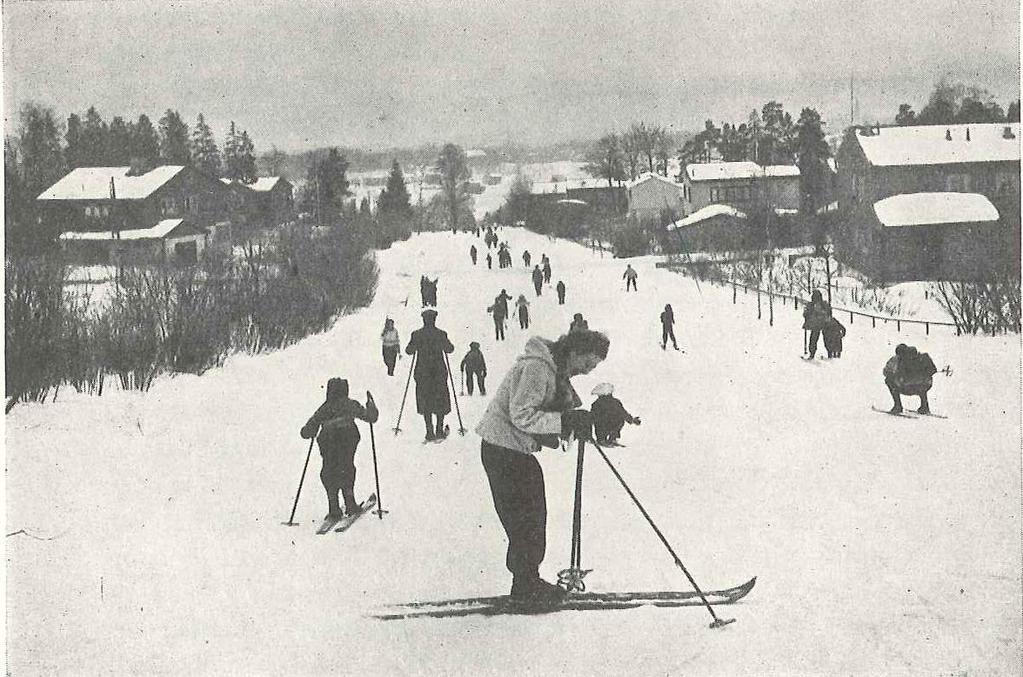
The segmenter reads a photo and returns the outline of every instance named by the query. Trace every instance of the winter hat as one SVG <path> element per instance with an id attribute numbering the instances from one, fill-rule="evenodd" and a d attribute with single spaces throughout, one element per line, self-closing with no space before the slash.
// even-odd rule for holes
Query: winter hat
<path id="1" fill-rule="evenodd" d="M 474 341 L 469 343 L 469 347 L 470 345 L 470 349 L 478 349 L 480 348 L 480 344 L 478 342 Z"/>
<path id="2" fill-rule="evenodd" d="M 337 398 L 347 398 L 349 393 L 349 385 L 347 379 L 337 378 L 330 378 L 327 383 L 326 394 L 327 399 L 329 400 Z"/>
<path id="3" fill-rule="evenodd" d="M 421 315 L 424 319 L 431 317 L 435 319 L 438 315 L 437 311 L 431 308 L 428 308 L 422 311 Z"/>
<path id="4" fill-rule="evenodd" d="M 583 319 L 583 315 L 580 313 L 575 313 L 573 317 L 574 320 L 581 320 Z"/>
<path id="5" fill-rule="evenodd" d="M 614 386 L 610 383 L 605 382 L 599 384 L 592 389 L 591 394 L 599 396 L 609 395 L 613 395 Z"/>
<path id="6" fill-rule="evenodd" d="M 909 353 L 909 346 L 905 344 L 898 344 L 895 349 L 895 354 L 901 357 Z"/>

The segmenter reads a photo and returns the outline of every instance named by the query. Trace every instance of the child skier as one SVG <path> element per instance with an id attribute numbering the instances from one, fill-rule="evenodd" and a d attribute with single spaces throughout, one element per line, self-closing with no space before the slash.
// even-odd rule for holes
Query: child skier
<path id="1" fill-rule="evenodd" d="M 636 425 L 641 425 L 640 417 L 635 417 L 628 413 L 618 398 L 613 397 L 613 385 L 609 383 L 601 383 L 590 393 L 598 396 L 591 406 L 594 428 L 594 438 L 598 443 L 616 447 L 622 428 L 626 422 Z"/>
<path id="2" fill-rule="evenodd" d="M 344 500 L 346 513 L 353 516 L 360 508 L 354 497 L 354 484 L 356 475 L 354 456 L 361 437 L 355 422 L 356 418 L 371 423 L 376 422 L 379 414 L 372 396 L 368 391 L 365 406 L 348 397 L 349 389 L 348 381 L 340 378 L 330 378 L 326 387 L 326 400 L 300 430 L 301 438 L 308 439 L 315 437 L 322 457 L 322 466 L 320 477 L 327 494 L 328 504 L 328 513 L 325 519 L 341 519 L 343 515 L 339 503 L 338 494 L 340 490 Z"/>
<path id="3" fill-rule="evenodd" d="M 479 388 L 480 394 L 485 396 L 486 392 L 484 380 L 487 374 L 486 363 L 478 342 L 474 341 L 470 343 L 470 349 L 462 359 L 460 369 L 465 375 L 468 394 L 471 396 L 474 390 L 474 383 L 473 378 L 475 375 Z"/>
<path id="4" fill-rule="evenodd" d="M 521 329 L 529 329 L 529 303 L 524 294 L 520 294 L 516 302 L 517 309 L 520 326 Z"/>
<path id="5" fill-rule="evenodd" d="M 843 339 L 846 333 L 846 329 L 836 318 L 832 317 L 824 326 L 822 332 L 823 342 L 829 358 L 840 358 L 842 353 Z"/>

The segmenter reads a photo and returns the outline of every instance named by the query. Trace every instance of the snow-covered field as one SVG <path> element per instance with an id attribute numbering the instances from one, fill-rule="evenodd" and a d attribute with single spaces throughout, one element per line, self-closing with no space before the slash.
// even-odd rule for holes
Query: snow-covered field
<path id="1" fill-rule="evenodd" d="M 380 253 L 381 285 L 372 307 L 339 321 L 331 331 L 269 356 L 236 356 L 214 373 L 159 380 L 146 396 L 110 390 L 99 399 L 65 393 L 54 404 L 17 406 L 6 417 L 6 532 L 26 531 L 7 538 L 7 666 L 10 674 L 142 674 L 565 675 L 1019 674 L 1021 669 L 1020 346 L 1018 337 L 986 338 L 850 325 L 842 360 L 803 362 L 801 317 L 789 307 L 778 310 L 775 327 L 756 321 L 754 296 L 732 305 L 730 290 L 698 284 L 636 258 L 640 292 L 624 294 L 621 259 L 599 258 L 580 246 L 506 228 L 517 268 L 490 271 L 469 261 L 470 235 L 423 234 Z M 576 386 L 587 402 L 593 385 L 606 380 L 643 426 L 625 428 L 624 447 L 607 452 L 704 588 L 730 587 L 756 575 L 759 582 L 746 600 L 721 612 L 738 620 L 723 630 L 709 630 L 707 612 L 699 607 L 385 622 L 367 618 L 392 602 L 507 593 L 503 532 L 494 512 L 474 433 L 425 446 L 411 393 L 398 437 L 392 433 L 410 360 L 388 379 L 380 356 L 379 335 L 386 314 L 394 317 L 404 342 L 418 324 L 418 279 L 422 273 L 439 277 L 439 322 L 456 344 L 456 365 L 473 339 L 482 342 L 494 390 L 530 334 L 557 337 L 577 311 L 612 338 L 610 357 Z M 371 389 L 382 411 L 375 432 L 385 517 L 366 516 L 345 534 L 313 534 L 326 509 L 314 452 L 297 512 L 298 527 L 285 527 L 307 449 L 297 430 L 322 400 L 330 376 L 348 377 L 356 397 Z M 687 582 L 597 455 L 589 454 L 585 480 L 583 559 L 590 590 L 688 589 Z M 918 345 L 954 375 L 938 374 L 930 404 L 949 419 L 887 417 L 870 409 L 890 405 L 880 369 L 901 340 Z M 575 454 L 543 450 L 549 514 L 546 579 L 568 564 Z M 529 297 L 534 325 L 528 333 L 510 325 L 507 342 L 495 344 L 485 309 L 500 288 Z M 558 306 L 552 289 L 535 299 L 520 253 L 550 254 L 555 275 L 568 286 L 567 305 Z M 660 350 L 658 313 L 671 302 L 683 353 Z M 364 426 L 355 492 L 362 498 L 374 490 L 369 431 Z M 461 419 L 472 431 L 488 400 L 460 396 Z"/>

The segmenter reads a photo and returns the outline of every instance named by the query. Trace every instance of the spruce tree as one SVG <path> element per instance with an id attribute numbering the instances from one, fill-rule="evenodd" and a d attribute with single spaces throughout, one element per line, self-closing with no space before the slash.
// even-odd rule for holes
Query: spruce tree
<path id="1" fill-rule="evenodd" d="M 827 194 L 830 172 L 827 162 L 830 150 L 823 133 L 823 123 L 818 112 L 812 108 L 803 108 L 796 126 L 797 130 L 796 143 L 800 173 L 800 185 L 803 211 L 812 219 L 816 218 L 817 209 L 824 205 Z M 815 244 L 823 245 L 823 234 L 817 234 Z"/>
<path id="2" fill-rule="evenodd" d="M 239 177 L 242 182 L 247 184 L 256 182 L 258 175 L 254 147 L 252 142 L 246 131 L 243 130 L 238 142 L 237 151 L 237 160 Z"/>
<path id="3" fill-rule="evenodd" d="M 105 158 L 106 164 L 113 166 L 121 166 L 128 165 L 131 157 L 130 138 L 129 128 L 121 116 L 113 116 L 106 137 L 106 147 Z"/>
<path id="4" fill-rule="evenodd" d="M 106 124 L 95 107 L 91 106 L 86 113 L 84 118 L 80 137 L 83 166 L 107 166 L 107 139 L 108 129 Z"/>
<path id="5" fill-rule="evenodd" d="M 135 124 L 131 126 L 130 155 L 130 162 L 138 164 L 138 170 L 142 173 L 150 170 L 159 163 L 160 157 L 159 138 L 148 116 L 141 114 Z"/>
<path id="6" fill-rule="evenodd" d="M 241 180 L 241 175 L 238 159 L 238 139 L 236 129 L 235 122 L 231 120 L 228 133 L 225 139 L 223 149 L 224 173 L 225 177 L 234 181 Z"/>
<path id="7" fill-rule="evenodd" d="M 411 213 L 411 199 L 406 186 L 402 170 L 396 158 L 393 162 L 386 186 L 381 192 L 377 201 L 378 214 L 408 218 Z"/>
<path id="8" fill-rule="evenodd" d="M 221 158 L 211 129 L 205 121 L 204 116 L 200 112 L 192 137 L 192 158 L 197 169 L 212 177 L 220 176 Z"/>
<path id="9" fill-rule="evenodd" d="M 465 154 L 462 148 L 449 142 L 442 147 L 438 160 L 438 169 L 441 175 L 442 195 L 446 206 L 449 219 L 449 226 L 453 232 L 457 232 L 458 224 L 458 215 L 462 205 L 472 199 L 465 190 L 465 183 L 471 177 Z"/>
<path id="10" fill-rule="evenodd" d="M 191 163 L 191 155 L 189 139 L 189 129 L 177 111 L 168 109 L 159 121 L 160 133 L 160 154 L 162 162 L 172 165 L 186 165 Z"/>
<path id="11" fill-rule="evenodd" d="M 82 135 L 82 125 L 80 117 L 76 114 L 72 114 L 68 117 L 65 138 L 66 143 L 65 156 L 67 164 L 70 170 L 80 167 L 85 166 L 81 135 Z"/>

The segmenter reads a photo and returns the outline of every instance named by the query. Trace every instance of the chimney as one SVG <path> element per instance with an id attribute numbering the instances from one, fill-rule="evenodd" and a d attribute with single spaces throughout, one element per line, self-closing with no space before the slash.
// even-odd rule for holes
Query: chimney
<path id="1" fill-rule="evenodd" d="M 126 175 L 129 176 L 139 176 L 147 172 L 146 162 L 144 158 L 137 156 L 131 156 L 129 164 L 129 169 Z"/>
<path id="2" fill-rule="evenodd" d="M 946 129 L 946 133 L 945 138 L 947 141 L 951 141 L 952 137 L 950 129 Z"/>
<path id="3" fill-rule="evenodd" d="M 968 126 L 966 129 L 966 141 L 968 142 L 971 140 L 970 135 L 970 131 Z"/>
<path id="4" fill-rule="evenodd" d="M 110 178 L 109 194 L 111 200 L 116 200 L 116 194 L 114 177 Z"/>
<path id="5" fill-rule="evenodd" d="M 1016 138 L 1015 134 L 1014 134 L 1011 126 L 1005 126 L 1003 132 L 1003 139 L 1011 140 Z"/>

